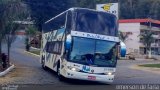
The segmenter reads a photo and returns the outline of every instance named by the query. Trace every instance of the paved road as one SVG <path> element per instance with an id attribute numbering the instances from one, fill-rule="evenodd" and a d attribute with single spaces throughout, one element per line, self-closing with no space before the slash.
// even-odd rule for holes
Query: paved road
<path id="1" fill-rule="evenodd" d="M 68 85 L 75 84 L 82 85 L 87 84 L 91 85 L 96 84 L 100 84 L 98 83 L 90 82 L 86 82 L 71 80 L 63 82 L 61 82 L 57 79 L 56 74 L 52 71 L 49 70 L 45 71 L 41 68 L 41 66 L 39 62 L 39 57 L 33 56 L 24 52 L 24 39 L 20 38 L 22 39 L 18 39 L 13 43 L 11 51 L 11 56 L 12 64 L 13 62 L 16 66 L 16 68 L 11 72 L 7 75 L 3 77 L 0 77 L 0 84 L 44 84 L 63 85 Z M 148 63 L 156 63 L 160 61 L 146 61 L 142 60 L 134 61 L 130 61 L 120 60 L 119 62 L 118 60 L 117 70 L 115 78 L 115 81 L 112 83 L 115 84 L 149 84 L 147 83 L 156 84 L 160 84 L 160 77 L 159 79 L 160 74 L 148 72 L 140 70 L 132 69 L 128 67 L 130 67 L 137 64 Z M 6 51 L 5 49 L 4 47 L 4 51 Z"/>
<path id="2" fill-rule="evenodd" d="M 16 68 L 11 73 L 6 76 L 2 78 L 0 78 L 0 84 L 8 83 L 17 84 L 59 84 L 62 83 L 58 81 L 55 75 L 51 72 L 46 72 L 42 69 L 40 64 L 39 61 L 39 57 L 36 57 L 25 53 L 24 50 L 24 39 L 19 39 L 19 38 L 13 43 L 11 51 L 11 62 L 15 64 Z M 4 47 L 4 51 L 6 51 L 5 49 Z"/>
<path id="3" fill-rule="evenodd" d="M 160 73 L 157 72 L 160 72 L 160 69 L 156 70 L 152 72 L 151 72 L 147 70 L 143 71 L 145 70 L 134 69 L 130 68 L 138 64 L 154 63 L 160 63 L 160 61 L 148 60 L 143 60 L 131 61 L 121 60 L 123 61 L 119 61 L 117 67 L 115 79 L 114 84 L 160 84 Z"/>
<path id="4" fill-rule="evenodd" d="M 35 56 L 29 54 L 24 52 L 25 45 L 24 44 L 24 38 L 19 38 L 12 44 L 11 53 L 11 58 L 10 58 L 12 63 L 14 63 L 16 68 L 11 72 L 7 75 L 3 77 L 0 77 L 0 84 L 47 84 L 62 85 L 66 85 L 75 84 L 73 85 L 81 84 L 79 85 L 87 84 L 91 85 L 94 84 L 98 84 L 100 83 L 88 82 L 86 81 L 85 83 L 79 80 L 75 81 L 76 80 L 72 80 L 61 82 L 59 81 L 56 75 L 56 73 L 50 70 L 48 70 L 46 71 L 41 68 L 41 65 L 39 61 L 39 57 Z M 5 52 L 7 51 L 5 45 L 3 47 L 3 51 Z"/>

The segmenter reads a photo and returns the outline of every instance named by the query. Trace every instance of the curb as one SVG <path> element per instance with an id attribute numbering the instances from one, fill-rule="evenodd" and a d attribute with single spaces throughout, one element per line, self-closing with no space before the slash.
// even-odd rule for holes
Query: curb
<path id="1" fill-rule="evenodd" d="M 40 57 L 40 55 L 35 54 L 27 51 L 23 51 L 34 56 Z"/>
<path id="2" fill-rule="evenodd" d="M 5 75 L 11 71 L 13 68 L 14 70 L 14 67 L 16 66 L 12 65 L 4 71 L 0 73 L 0 77 Z"/>
<path id="3" fill-rule="evenodd" d="M 41 49 L 37 48 L 31 46 L 32 49 L 40 50 Z"/>

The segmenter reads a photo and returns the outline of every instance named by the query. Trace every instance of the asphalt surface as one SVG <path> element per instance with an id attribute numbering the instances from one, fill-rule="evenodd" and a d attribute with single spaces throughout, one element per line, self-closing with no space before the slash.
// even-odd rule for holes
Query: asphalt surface
<path id="1" fill-rule="evenodd" d="M 10 55 L 11 63 L 13 63 L 15 65 L 15 69 L 10 72 L 10 73 L 3 77 L 0 77 L 0 84 L 41 84 L 45 85 L 43 84 L 49 85 L 47 84 L 58 85 L 91 85 L 99 85 L 102 83 L 92 82 L 77 80 L 73 80 L 59 81 L 55 72 L 49 69 L 45 70 L 43 70 L 39 61 L 39 57 L 29 54 L 25 52 L 24 38 L 17 38 L 13 44 L 12 43 L 11 52 L 11 57 Z M 3 52 L 7 52 L 6 45 L 3 45 Z"/>
<path id="2" fill-rule="evenodd" d="M 11 62 L 15 64 L 15 69 L 7 75 L 5 76 L 0 78 L 0 84 L 5 84 L 3 83 L 8 84 L 60 84 L 61 82 L 60 83 L 56 77 L 56 75 L 51 72 L 45 71 L 41 68 L 41 66 L 39 62 L 39 57 L 36 57 L 31 55 L 24 52 L 24 40 L 23 38 L 19 38 L 12 44 L 11 53 Z M 4 49 L 3 47 L 4 51 L 6 51 L 5 47 Z"/>
<path id="3" fill-rule="evenodd" d="M 43 70 L 39 61 L 39 57 L 28 54 L 24 52 L 24 38 L 17 38 L 17 40 L 12 44 L 11 53 L 11 62 L 15 64 L 15 69 L 10 72 L 10 73 L 3 77 L 0 77 L 0 84 L 42 84 L 63 85 L 101 85 L 101 83 L 92 82 L 77 80 L 72 80 L 62 81 L 64 82 L 59 81 L 56 75 L 56 73 L 48 69 L 47 71 Z M 159 79 L 160 74 L 152 72 L 141 70 L 134 69 L 130 68 L 138 64 L 151 63 L 160 63 L 160 61 L 142 60 L 130 61 L 132 60 L 119 60 L 117 66 L 116 74 L 115 75 L 115 79 L 113 83 L 114 84 L 155 84 L 160 84 L 160 77 Z M 5 53 L 6 49 L 5 44 L 3 50 Z M 157 70 L 157 72 L 160 71 L 160 70 Z"/>
<path id="4" fill-rule="evenodd" d="M 148 60 L 135 60 L 137 61 L 128 60 L 130 61 L 126 60 L 120 60 L 117 65 L 116 73 L 115 75 L 115 79 L 113 83 L 116 84 L 160 84 L 160 69 L 144 69 L 138 68 L 140 69 L 134 68 L 138 65 L 145 64 L 151 64 L 160 63 L 160 61 Z"/>

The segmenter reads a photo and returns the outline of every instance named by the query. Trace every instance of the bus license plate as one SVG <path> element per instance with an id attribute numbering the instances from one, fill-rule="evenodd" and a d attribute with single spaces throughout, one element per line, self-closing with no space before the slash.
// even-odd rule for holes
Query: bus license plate
<path id="1" fill-rule="evenodd" d="M 96 77 L 94 76 L 88 76 L 88 79 L 91 80 L 96 80 Z"/>

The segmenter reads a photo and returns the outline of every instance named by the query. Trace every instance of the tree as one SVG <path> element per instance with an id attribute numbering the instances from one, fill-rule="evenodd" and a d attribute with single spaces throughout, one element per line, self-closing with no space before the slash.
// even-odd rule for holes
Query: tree
<path id="1" fill-rule="evenodd" d="M 25 44 L 26 44 L 26 50 L 29 51 L 31 39 L 31 37 L 37 36 L 36 35 L 38 31 L 36 27 L 34 26 L 30 26 L 32 25 L 28 26 L 27 31 L 26 29 L 26 34 L 27 36 Z"/>
<path id="2" fill-rule="evenodd" d="M 5 10 L 5 5 L 4 0 L 0 0 L 0 18 L 1 16 L 0 21 L 0 55 L 2 52 L 2 43 L 3 39 L 5 36 L 6 30 L 5 32 L 5 27 L 4 23 L 6 22 L 4 22 L 5 20 L 4 16 L 5 18 L 5 12 L 4 14 Z"/>
<path id="3" fill-rule="evenodd" d="M 57 0 L 24 0 L 26 4 L 30 7 L 31 15 L 32 19 L 35 20 L 36 24 L 39 28 L 37 28 L 41 30 L 42 24 L 47 20 L 64 11 L 71 7 L 76 7 L 89 8 L 94 9 L 96 8 L 96 4 L 100 4 L 111 3 L 119 2 L 120 10 L 120 19 L 126 19 L 143 18 L 148 18 L 148 15 L 152 15 L 150 16 L 155 19 L 160 19 L 160 14 L 159 16 L 160 8 L 159 10 L 160 5 L 160 1 L 158 0 Z"/>
<path id="4" fill-rule="evenodd" d="M 30 10 L 30 15 L 32 19 L 33 20 L 34 20 L 37 27 L 40 32 L 42 30 L 42 26 L 44 22 L 60 13 L 68 9 L 71 2 L 68 2 L 71 0 L 24 0 L 24 1 L 28 6 Z"/>
<path id="5" fill-rule="evenodd" d="M 30 15 L 32 19 L 33 20 L 34 20 L 37 27 L 40 32 L 42 30 L 42 26 L 44 23 L 44 22 L 53 17 L 68 9 L 72 7 L 77 7 L 90 8 L 95 9 L 96 7 L 96 3 L 101 3 L 114 2 L 118 0 L 24 0 L 25 2 L 28 6 L 30 10 Z"/>
<path id="6" fill-rule="evenodd" d="M 8 61 L 9 63 L 10 60 L 10 50 L 12 42 L 14 42 L 14 41 L 16 38 L 16 34 L 15 34 L 19 26 L 19 24 L 13 22 L 9 22 L 11 23 L 7 23 L 9 24 L 7 25 L 5 30 L 8 32 L 6 36 L 4 37 L 6 37 L 7 45 Z"/>
<path id="7" fill-rule="evenodd" d="M 26 29 L 26 34 L 28 37 L 32 37 L 35 36 L 38 31 L 36 27 L 34 26 L 30 26 L 32 25 L 28 26 L 27 31 Z"/>
<path id="8" fill-rule="evenodd" d="M 156 0 L 152 3 L 150 11 L 150 16 L 153 16 L 151 18 L 155 19 L 159 19 L 160 21 L 160 16 L 159 18 L 160 14 L 160 8 L 159 10 L 160 6 L 160 1 L 158 0 Z"/>
<path id="9" fill-rule="evenodd" d="M 140 35 L 141 39 L 142 37 L 142 42 L 145 46 L 148 53 L 149 52 L 147 57 L 151 58 L 150 54 L 151 52 L 151 45 L 154 41 L 153 34 L 153 32 L 146 31 L 146 32 Z"/>
<path id="10" fill-rule="evenodd" d="M 0 53 L 2 52 L 1 47 L 2 49 L 1 45 L 2 47 L 2 42 L 5 38 L 7 42 L 8 54 L 8 60 L 10 56 L 10 50 L 11 44 L 15 38 L 15 33 L 18 27 L 18 24 L 15 23 L 16 20 L 22 19 L 25 12 L 24 8 L 24 4 L 20 1 L 22 0 L 0 0 L 0 18 L 1 16 L 0 21 Z"/>
<path id="11" fill-rule="evenodd" d="M 119 35 L 120 41 L 121 39 L 124 43 L 127 39 L 128 37 L 128 34 L 123 32 L 119 31 Z"/>

